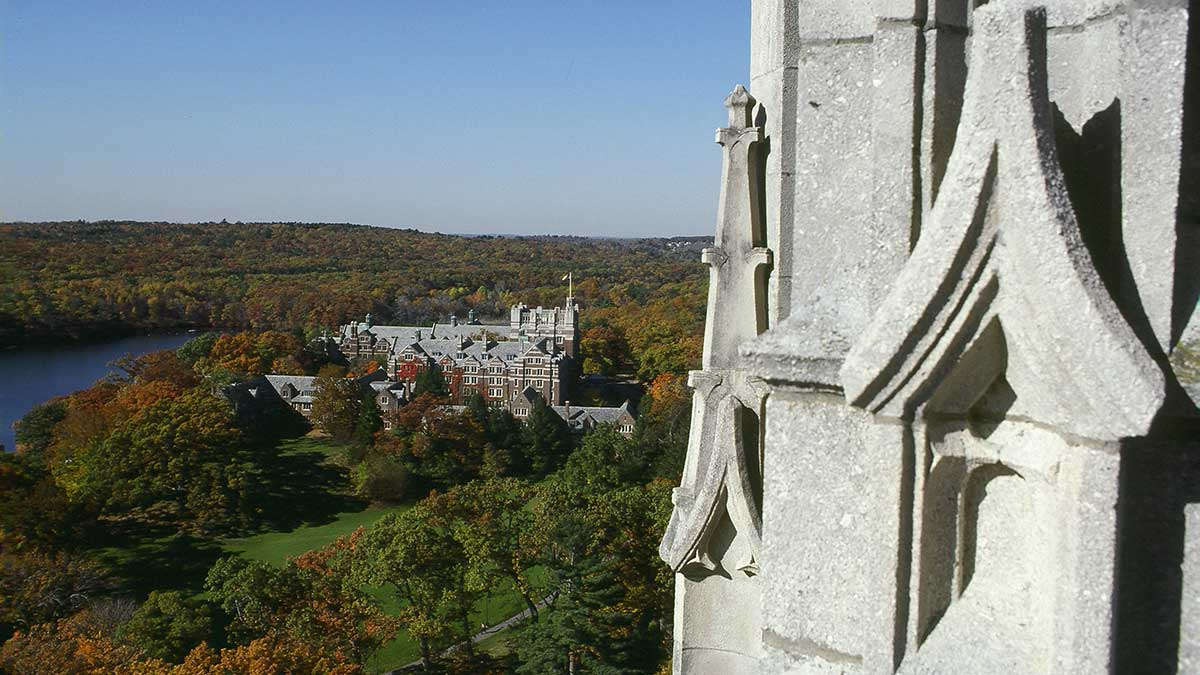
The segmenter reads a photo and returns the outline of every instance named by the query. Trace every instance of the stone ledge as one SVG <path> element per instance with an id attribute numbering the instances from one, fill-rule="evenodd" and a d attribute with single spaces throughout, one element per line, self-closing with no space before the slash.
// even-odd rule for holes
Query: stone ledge
<path id="1" fill-rule="evenodd" d="M 840 335 L 816 335 L 816 328 L 801 317 L 793 315 L 754 339 L 739 345 L 741 368 L 753 375 L 781 388 L 842 393 L 839 372 L 850 342 Z"/>

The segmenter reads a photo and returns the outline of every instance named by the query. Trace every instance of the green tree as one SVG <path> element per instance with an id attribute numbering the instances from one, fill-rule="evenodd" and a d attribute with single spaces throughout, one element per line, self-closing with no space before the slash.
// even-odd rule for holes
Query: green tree
<path id="1" fill-rule="evenodd" d="M 527 641 L 532 645 L 519 655 L 528 672 L 566 672 L 571 663 L 587 672 L 603 672 L 612 667 L 618 672 L 651 672 L 667 653 L 672 617 L 672 576 L 657 557 L 657 545 L 671 512 L 670 493 L 672 482 L 656 480 L 646 485 L 632 483 L 615 470 L 599 481 L 585 476 L 587 467 L 603 463 L 603 458 L 615 445 L 601 438 L 575 459 L 574 455 L 568 467 L 538 484 L 530 507 L 534 520 L 532 531 L 541 538 L 534 543 L 541 554 L 539 561 L 548 572 L 550 586 L 559 591 L 559 601 L 542 613 L 547 624 L 559 611 L 561 601 L 567 610 L 554 624 L 532 631 Z"/>
<path id="2" fill-rule="evenodd" d="M 494 590 L 501 583 L 511 582 L 521 596 L 535 622 L 538 615 L 536 604 L 538 595 L 529 576 L 529 570 L 535 563 L 537 555 L 533 516 L 525 507 L 532 494 L 531 487 L 523 481 L 509 478 L 474 482 L 456 487 L 440 498 L 446 503 L 452 522 L 452 532 L 462 549 L 474 575 L 487 579 Z"/>
<path id="3" fill-rule="evenodd" d="M 408 467 L 395 455 L 385 453 L 371 452 L 366 455 L 363 460 L 354 467 L 351 473 L 357 494 L 366 499 L 379 502 L 398 503 L 407 498 L 410 481 Z"/>
<path id="4" fill-rule="evenodd" d="M 346 443 L 354 440 L 363 417 L 364 395 L 361 385 L 356 380 L 345 378 L 319 377 L 314 381 L 315 394 L 312 401 L 311 422 L 316 426 L 330 435 L 339 443 Z"/>
<path id="5" fill-rule="evenodd" d="M 603 325 L 591 328 L 584 332 L 580 339 L 579 351 L 583 361 L 583 373 L 590 374 L 614 375 L 621 366 L 631 361 L 629 347 L 623 335 L 614 327 Z"/>
<path id="6" fill-rule="evenodd" d="M 183 345 L 177 349 L 176 353 L 180 359 L 190 365 L 194 365 L 198 362 L 208 357 L 214 344 L 219 337 L 219 333 L 213 332 L 205 332 L 189 340 Z"/>
<path id="7" fill-rule="evenodd" d="M 529 414 L 525 419 L 522 431 L 522 449 L 532 476 L 542 477 L 557 469 L 566 459 L 571 450 L 571 434 L 566 422 L 539 397 L 535 395 Z"/>
<path id="8" fill-rule="evenodd" d="M 396 621 L 382 614 L 376 602 L 362 590 L 359 584 L 349 582 L 352 566 L 358 560 L 362 529 L 350 535 L 341 537 L 325 548 L 303 554 L 281 567 L 231 556 L 218 561 L 210 570 L 205 582 L 205 590 L 229 617 L 229 635 L 238 644 L 248 644 L 263 637 L 296 641 L 313 645 L 320 651 L 359 663 L 363 662 L 396 633 Z"/>
<path id="9" fill-rule="evenodd" d="M 607 424 L 592 431 L 584 436 L 578 449 L 572 453 L 559 473 L 559 478 L 568 482 L 582 490 L 590 492 L 599 492 L 613 490 L 640 482 L 644 475 L 645 464 L 638 451 L 638 446 Z"/>
<path id="10" fill-rule="evenodd" d="M 205 590 L 229 618 L 229 637 L 236 643 L 244 644 L 282 628 L 286 621 L 286 607 L 303 597 L 305 589 L 300 577 L 287 567 L 281 569 L 266 563 L 231 556 L 217 560 L 208 571 L 205 582 Z"/>
<path id="11" fill-rule="evenodd" d="M 426 393 L 416 398 L 392 416 L 393 425 L 392 434 L 380 434 L 377 443 L 377 452 L 395 454 L 408 468 L 411 475 L 423 482 L 422 486 L 443 489 L 478 478 L 484 461 L 485 429 L 467 412 L 448 411 L 439 400 Z"/>
<path id="12" fill-rule="evenodd" d="M 93 437 L 81 446 L 63 450 L 70 456 L 59 456 L 52 469 L 54 478 L 72 500 L 97 503 L 104 513 L 121 518 L 169 518 L 182 527 L 208 530 L 240 522 L 247 508 L 249 462 L 241 434 L 234 425 L 233 413 L 227 402 L 201 386 L 174 398 L 161 399 L 140 409 L 105 436 Z"/>
<path id="13" fill-rule="evenodd" d="M 363 394 L 359 414 L 354 431 L 354 441 L 359 445 L 365 447 L 372 445 L 374 440 L 375 434 L 383 429 L 383 421 L 381 412 L 374 398 L 368 394 Z"/>
<path id="14" fill-rule="evenodd" d="M 66 417 L 67 411 L 66 403 L 61 399 L 56 399 L 36 406 L 27 413 L 19 420 L 13 424 L 14 438 L 17 446 L 14 450 L 33 456 L 41 456 L 50 445 L 53 439 L 53 430 L 56 424 Z"/>
<path id="15" fill-rule="evenodd" d="M 146 601 L 134 612 L 133 616 L 118 629 L 116 637 L 120 641 L 141 649 L 149 656 L 170 662 L 179 663 L 196 646 L 210 639 L 213 626 L 211 611 L 205 603 L 176 591 L 152 591 Z"/>
<path id="16" fill-rule="evenodd" d="M 418 370 L 414 383 L 412 394 L 414 398 L 427 394 L 439 398 L 449 397 L 449 391 L 440 367 L 435 363 L 430 363 L 425 367 Z"/>
<path id="17" fill-rule="evenodd" d="M 328 363 L 319 367 L 316 377 L 321 378 L 333 378 L 337 379 L 344 378 L 348 371 L 346 365 L 335 363 Z"/>
<path id="18" fill-rule="evenodd" d="M 471 577 L 462 547 L 452 534 L 445 501 L 434 496 L 423 500 L 407 511 L 389 514 L 367 531 L 357 552 L 352 580 L 377 586 L 390 585 L 404 605 L 399 618 L 406 630 L 418 643 L 424 663 L 428 664 L 440 648 L 470 638 L 473 632 L 469 612 L 484 590 L 481 579 Z"/>
<path id="19" fill-rule="evenodd" d="M 464 398 L 464 403 L 466 411 L 481 427 L 487 427 L 490 413 L 487 403 L 483 396 L 478 391 L 470 390 Z"/>
<path id="20" fill-rule="evenodd" d="M 23 546 L 37 546 L 52 550 L 72 549 L 85 539 L 95 524 L 95 512 L 89 505 L 71 501 L 54 481 L 44 462 L 28 454 L 0 453 L 0 547 L 7 541 L 12 544 Z"/>
<path id="21" fill-rule="evenodd" d="M 548 560 L 548 571 L 553 585 L 558 591 L 542 622 L 528 624 L 520 630 L 513 642 L 520 666 L 515 671 L 520 674 L 573 673 L 579 672 L 612 674 L 655 671 L 660 652 L 634 631 L 635 618 L 620 607 L 623 595 L 619 579 L 620 573 L 614 560 L 588 551 L 593 536 L 585 519 L 566 517 L 561 521 L 553 537 L 560 555 Z"/>

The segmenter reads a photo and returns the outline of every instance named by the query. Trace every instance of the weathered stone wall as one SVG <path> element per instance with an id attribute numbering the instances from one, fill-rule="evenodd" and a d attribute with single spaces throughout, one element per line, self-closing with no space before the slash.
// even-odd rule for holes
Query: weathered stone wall
<path id="1" fill-rule="evenodd" d="M 1200 148 L 1196 34 L 1184 0 L 1066 0 L 1043 6 L 1024 0 L 753 0 L 750 88 L 730 95 L 728 126 L 718 132 L 725 163 L 716 246 L 703 256 L 712 269 L 704 366 L 690 380 L 696 392 L 688 460 L 661 553 L 677 574 L 675 670 L 679 673 L 926 672 L 1191 672 L 1200 669 L 1197 506 L 1200 502 L 1200 416 L 1168 359 L 1184 335 L 1195 335 Z"/>

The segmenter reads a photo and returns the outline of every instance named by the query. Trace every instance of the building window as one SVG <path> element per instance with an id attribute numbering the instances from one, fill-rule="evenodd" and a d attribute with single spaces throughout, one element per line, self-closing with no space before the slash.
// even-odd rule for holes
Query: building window
<path id="1" fill-rule="evenodd" d="M 620 425 L 619 430 L 622 433 L 632 433 L 634 429 L 634 426 L 629 424 Z"/>
<path id="2" fill-rule="evenodd" d="M 385 396 L 381 396 L 380 400 L 382 404 L 386 404 L 390 401 L 389 400 L 388 396 L 384 395 Z"/>

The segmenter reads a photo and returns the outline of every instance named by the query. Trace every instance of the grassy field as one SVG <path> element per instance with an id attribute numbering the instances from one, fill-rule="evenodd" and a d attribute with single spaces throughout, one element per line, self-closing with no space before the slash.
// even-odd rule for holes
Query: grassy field
<path id="1" fill-rule="evenodd" d="M 243 557 L 281 565 L 288 559 L 309 551 L 324 547 L 339 537 L 350 533 L 359 527 L 369 528 L 373 523 L 389 513 L 403 511 L 408 506 L 374 506 L 352 502 L 348 504 L 351 509 L 329 515 L 333 521 L 305 524 L 289 530 L 271 531 L 248 537 L 225 540 L 221 548 L 225 552 L 239 554 Z M 341 448 L 327 439 L 307 436 L 296 439 L 285 440 L 280 445 L 281 455 L 288 456 L 321 454 L 331 462 L 336 461 Z"/>
<path id="2" fill-rule="evenodd" d="M 225 551 L 239 554 L 243 557 L 281 565 L 288 559 L 309 551 L 321 548 L 331 543 L 340 536 L 349 534 L 359 527 L 369 528 L 372 524 L 387 514 L 406 510 L 408 506 L 371 506 L 357 512 L 346 512 L 337 514 L 333 522 L 320 525 L 303 526 L 287 532 L 269 532 L 244 538 L 226 540 L 221 548 Z"/>

